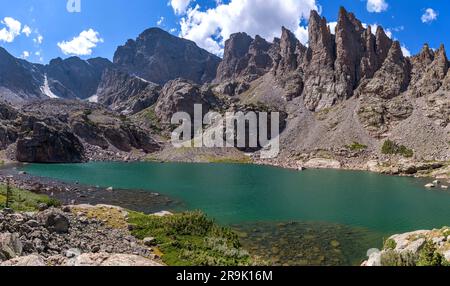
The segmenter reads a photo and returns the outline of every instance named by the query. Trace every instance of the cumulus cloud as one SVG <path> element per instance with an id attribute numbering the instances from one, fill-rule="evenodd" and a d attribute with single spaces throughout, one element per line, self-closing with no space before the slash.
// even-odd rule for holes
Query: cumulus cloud
<path id="1" fill-rule="evenodd" d="M 23 51 L 20 57 L 23 59 L 26 59 L 30 56 L 30 52 L 27 51 Z"/>
<path id="2" fill-rule="evenodd" d="M 26 35 L 28 37 L 31 35 L 32 31 L 30 27 L 26 25 L 25 25 L 22 30 L 22 33 Z"/>
<path id="3" fill-rule="evenodd" d="M 405 57 L 411 57 L 411 52 L 408 50 L 406 46 L 402 45 L 401 48 L 402 52 Z"/>
<path id="4" fill-rule="evenodd" d="M 83 56 L 92 54 L 92 49 L 96 47 L 98 43 L 102 43 L 103 41 L 98 32 L 94 31 L 93 29 L 89 29 L 81 32 L 79 36 L 75 37 L 70 41 L 65 41 L 56 43 L 64 54 L 68 55 L 72 55 Z"/>
<path id="5" fill-rule="evenodd" d="M 169 3 L 170 5 L 173 9 L 176 15 L 182 15 L 186 13 L 187 9 L 188 8 L 191 1 L 192 0 L 171 0 Z"/>
<path id="6" fill-rule="evenodd" d="M 180 36 L 195 42 L 201 47 L 215 54 L 219 55 L 223 54 L 224 41 L 233 33 L 240 32 L 245 32 L 252 36 L 259 35 L 269 40 L 280 36 L 282 25 L 294 32 L 303 43 L 307 43 L 307 29 L 300 26 L 302 20 L 308 18 L 311 10 L 319 8 L 314 0 L 232 0 L 227 4 L 220 3 L 214 8 L 203 11 L 199 5 L 193 8 L 187 10 L 185 17 L 182 18 L 180 23 L 181 29 Z"/>
<path id="7" fill-rule="evenodd" d="M 3 27 L 0 31 L 0 41 L 8 42 L 9 43 L 13 42 L 16 37 L 20 35 L 21 31 L 22 24 L 18 21 L 13 18 L 9 17 L 5 17 L 1 22 L 5 27 Z"/>
<path id="8" fill-rule="evenodd" d="M 41 45 L 44 39 L 44 37 L 40 34 L 39 34 L 33 39 L 33 43 L 34 41 L 35 43 Z"/>
<path id="9" fill-rule="evenodd" d="M 380 13 L 387 10 L 389 6 L 387 2 L 384 0 L 368 0 L 367 3 L 367 10 L 372 13 Z"/>
<path id="10" fill-rule="evenodd" d="M 421 20 L 424 23 L 430 23 L 436 20 L 437 20 L 438 14 L 436 11 L 431 8 L 427 8 L 429 9 L 426 9 L 424 14 L 422 15 Z"/>
<path id="11" fill-rule="evenodd" d="M 164 22 L 165 18 L 162 16 L 158 19 L 157 24 L 159 26 L 161 26 Z"/>

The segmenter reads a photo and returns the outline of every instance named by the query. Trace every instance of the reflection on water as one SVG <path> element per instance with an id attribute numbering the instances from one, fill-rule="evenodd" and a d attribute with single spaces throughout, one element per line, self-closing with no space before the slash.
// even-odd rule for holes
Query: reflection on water
<path id="1" fill-rule="evenodd" d="M 284 223 L 262 222 L 232 226 L 238 233 L 244 247 L 252 254 L 260 257 L 272 264 L 279 266 L 283 265 L 296 266 L 326 266 L 359 265 L 366 256 L 367 250 L 372 247 L 381 247 L 380 235 L 361 228 L 354 228 L 342 225 L 316 222 L 298 222 Z"/>

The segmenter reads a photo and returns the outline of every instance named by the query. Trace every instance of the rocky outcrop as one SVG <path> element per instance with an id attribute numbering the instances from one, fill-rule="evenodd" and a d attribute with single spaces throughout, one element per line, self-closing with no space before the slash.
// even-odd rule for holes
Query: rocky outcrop
<path id="1" fill-rule="evenodd" d="M 8 156 L 12 160 L 23 162 L 58 163 L 80 162 L 100 158 L 104 160 L 136 160 L 136 156 L 144 156 L 160 149 L 159 143 L 155 141 L 152 131 L 139 126 L 130 119 L 96 104 L 78 101 L 62 100 L 43 100 L 24 105 L 18 110 L 6 105 L 0 105 L 0 146 L 13 152 Z"/>
<path id="2" fill-rule="evenodd" d="M 245 33 L 238 33 L 230 36 L 230 38 L 226 41 L 223 59 L 218 68 L 216 80 L 218 82 L 240 79 L 243 81 L 251 81 L 268 72 L 272 68 L 273 64 L 272 58 L 269 54 L 272 45 L 258 35 L 254 39 Z"/>
<path id="3" fill-rule="evenodd" d="M 384 247 L 381 251 L 376 249 L 369 250 L 369 259 L 362 264 L 362 266 L 440 266 L 447 265 L 450 261 L 450 253 L 448 249 L 450 245 L 450 228 L 446 227 L 441 229 L 429 230 L 422 230 L 406 233 L 394 235 L 385 241 Z"/>
<path id="4" fill-rule="evenodd" d="M 107 69 L 104 73 L 100 84 L 97 91 L 98 102 L 114 110 L 127 115 L 131 114 L 135 114 L 155 104 L 160 94 L 161 88 L 160 86 L 152 83 L 140 78 L 132 76 L 124 72 L 117 69 Z"/>
<path id="5" fill-rule="evenodd" d="M 121 68 L 130 74 L 140 77 L 148 81 L 159 84 L 164 84 L 171 80 L 178 78 L 183 78 L 200 84 L 211 81 L 215 78 L 220 59 L 204 50 L 199 48 L 194 42 L 176 37 L 158 28 L 152 28 L 145 31 L 135 40 L 128 40 L 126 44 L 118 48 L 114 56 L 114 63 Z"/>
<path id="6" fill-rule="evenodd" d="M 19 162 L 42 163 L 65 163 L 69 162 L 74 163 L 78 163 L 84 160 L 83 155 L 84 149 L 82 144 L 74 134 L 57 125 L 50 126 L 42 122 L 37 122 L 33 124 L 31 131 L 28 135 L 20 137 L 17 143 L 16 157 Z"/>
<path id="7" fill-rule="evenodd" d="M 413 73 L 414 79 L 411 85 L 411 92 L 413 96 L 420 97 L 431 94 L 440 89 L 447 74 L 449 68 L 449 64 L 443 44 L 435 53 L 426 44 L 419 56 L 413 58 Z"/>
<path id="8" fill-rule="evenodd" d="M 205 114 L 209 111 L 210 105 L 208 101 L 208 94 L 201 90 L 201 87 L 189 81 L 179 79 L 168 82 L 164 87 L 156 105 L 155 110 L 156 115 L 161 122 L 166 124 L 170 124 L 173 114 L 177 112 L 185 112 L 190 115 L 193 120 L 194 117 L 194 104 L 201 104 L 203 108 L 203 114 Z"/>
<path id="9" fill-rule="evenodd" d="M 306 107 L 311 110 L 318 110 L 332 106 L 337 100 L 336 88 L 334 70 L 335 54 L 334 37 L 331 33 L 325 18 L 321 18 L 316 11 L 312 11 L 310 18 L 308 32 L 309 30 L 309 43 L 307 60 L 304 64 L 305 68 L 305 85 L 303 93 Z"/>
<path id="10" fill-rule="evenodd" d="M 395 41 L 389 51 L 388 56 L 379 70 L 375 74 L 373 78 L 362 84 L 358 92 L 360 94 L 376 97 L 380 97 L 384 99 L 391 99 L 399 95 L 403 92 L 407 90 L 410 79 L 410 65 L 407 59 L 403 55 L 399 42 Z"/>

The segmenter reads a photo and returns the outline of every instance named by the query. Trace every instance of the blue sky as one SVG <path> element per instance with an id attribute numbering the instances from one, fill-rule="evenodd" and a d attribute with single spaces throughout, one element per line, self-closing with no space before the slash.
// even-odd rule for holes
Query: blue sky
<path id="1" fill-rule="evenodd" d="M 307 42 L 307 32 L 302 26 L 306 26 L 307 22 L 301 19 L 309 14 L 310 9 L 317 7 L 330 22 L 336 21 L 339 6 L 343 6 L 355 13 L 364 24 L 380 24 L 391 32 L 393 38 L 398 39 L 411 54 L 417 53 L 425 42 L 435 49 L 442 43 L 450 47 L 450 39 L 448 29 L 450 25 L 450 7 L 447 0 L 277 0 L 112 0 L 81 0 L 81 12 L 69 13 L 67 9 L 67 2 L 76 0 L 0 0 L 1 7 L 0 16 L 0 45 L 18 57 L 24 57 L 33 62 L 48 62 L 51 58 L 75 55 L 85 58 L 101 56 L 111 59 L 117 47 L 130 38 L 134 38 L 147 28 L 158 26 L 172 33 L 195 41 L 200 46 L 220 55 L 224 41 L 230 34 L 239 31 L 244 31 L 253 36 L 259 34 L 270 39 L 278 34 L 283 24 L 295 32 L 302 42 Z"/>

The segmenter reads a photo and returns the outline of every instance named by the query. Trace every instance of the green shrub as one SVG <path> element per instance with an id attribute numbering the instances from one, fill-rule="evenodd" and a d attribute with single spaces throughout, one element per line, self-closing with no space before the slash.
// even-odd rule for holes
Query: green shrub
<path id="1" fill-rule="evenodd" d="M 419 258 L 417 264 L 417 266 L 440 266 L 444 265 L 445 260 L 441 254 L 437 252 L 437 250 L 432 241 L 426 241 L 425 245 L 423 247 L 420 251 L 419 254 Z"/>
<path id="2" fill-rule="evenodd" d="M 351 145 L 347 145 L 346 148 L 352 151 L 361 151 L 366 150 L 368 146 L 357 142 L 353 142 Z"/>
<path id="3" fill-rule="evenodd" d="M 409 267 L 416 266 L 418 259 L 418 255 L 411 252 L 404 252 L 400 253 L 393 250 L 388 250 L 384 252 L 383 252 L 381 256 L 381 265 L 384 266 L 405 266 Z"/>
<path id="4" fill-rule="evenodd" d="M 143 239 L 150 236 L 155 238 L 159 249 L 162 253 L 162 259 L 167 265 L 174 266 L 238 266 L 253 265 L 255 262 L 247 252 L 242 249 L 237 234 L 233 232 L 230 228 L 222 227 L 218 225 L 201 212 L 188 212 L 171 216 L 162 217 L 150 216 L 140 213 L 130 212 L 128 220 L 132 228 L 132 234 L 139 239 Z"/>
<path id="5" fill-rule="evenodd" d="M 382 153 L 388 155 L 402 155 L 403 157 L 410 158 L 414 156 L 414 151 L 410 149 L 403 145 L 399 145 L 396 143 L 390 140 L 386 140 L 383 145 L 382 148 Z"/>
<path id="6" fill-rule="evenodd" d="M 395 241 L 396 240 L 390 239 L 389 239 L 385 241 L 384 245 L 384 249 L 387 250 L 393 250 L 395 249 L 397 245 Z"/>
<path id="7" fill-rule="evenodd" d="M 12 187 L 11 189 L 12 193 L 11 202 L 11 208 L 17 211 L 37 211 L 39 204 L 45 204 L 50 207 L 56 207 L 60 205 L 60 202 L 55 199 L 49 197 L 45 195 L 41 195 L 25 190 Z M 6 206 L 6 185 L 0 185 L 0 210 Z"/>

